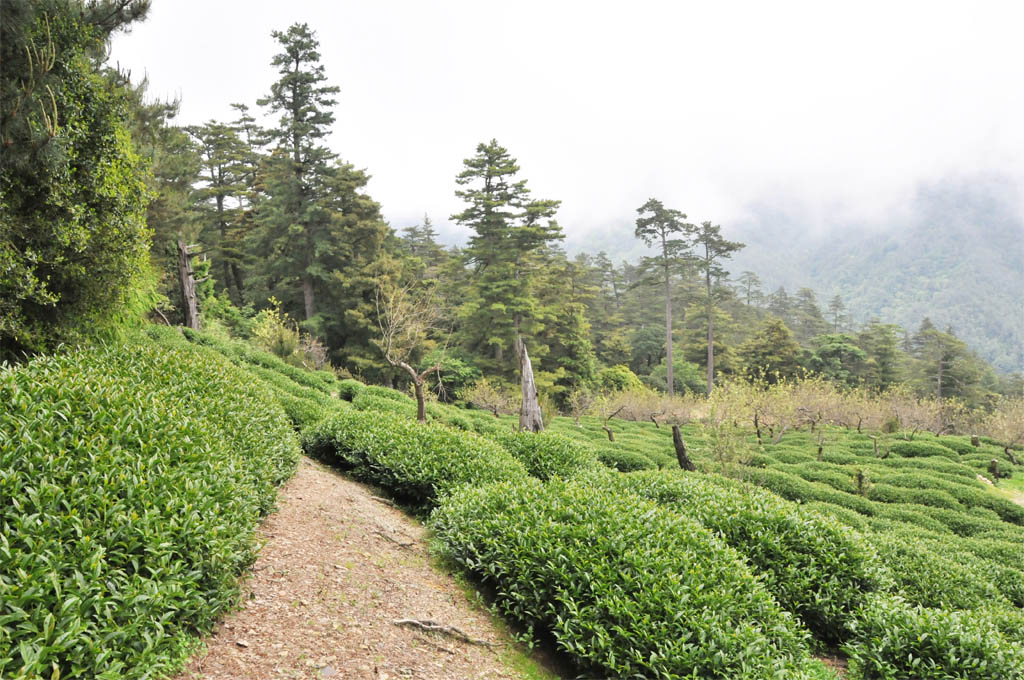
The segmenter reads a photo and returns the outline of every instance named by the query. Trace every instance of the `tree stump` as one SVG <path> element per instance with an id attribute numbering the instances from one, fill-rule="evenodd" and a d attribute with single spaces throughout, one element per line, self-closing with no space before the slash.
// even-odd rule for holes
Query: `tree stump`
<path id="1" fill-rule="evenodd" d="M 1000 476 L 999 472 L 998 463 L 997 459 L 991 459 L 988 469 L 994 480 L 998 480 Z"/>
<path id="2" fill-rule="evenodd" d="M 970 441 L 971 445 L 974 447 L 980 447 L 981 444 L 980 439 L 978 435 L 972 435 Z"/>
<path id="3" fill-rule="evenodd" d="M 689 471 L 696 471 L 697 469 L 688 456 L 685 444 L 682 438 L 680 429 L 678 425 L 672 425 L 673 443 L 680 468 Z"/>
<path id="4" fill-rule="evenodd" d="M 521 338 L 517 338 L 520 362 L 522 402 L 520 413 L 519 426 L 520 431 L 542 432 L 544 428 L 537 390 L 532 369 L 532 365 L 525 344 Z"/>

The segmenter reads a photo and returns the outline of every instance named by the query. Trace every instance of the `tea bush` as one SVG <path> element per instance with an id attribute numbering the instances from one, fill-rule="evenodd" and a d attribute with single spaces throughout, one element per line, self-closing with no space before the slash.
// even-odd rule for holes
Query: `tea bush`
<path id="1" fill-rule="evenodd" d="M 909 604 L 946 609 L 971 609 L 987 602 L 1002 602 L 1007 605 L 1011 604 L 993 582 L 978 558 L 966 561 L 963 556 L 956 557 L 945 554 L 940 550 L 932 550 L 911 532 L 892 531 L 878 534 L 873 538 L 881 560 L 891 572 L 899 592 Z"/>
<path id="2" fill-rule="evenodd" d="M 926 680 L 948 680 L 952 678 L 967 680 L 1019 679 L 1024 676 L 1024 649 L 1004 637 L 991 615 L 966 611 L 953 611 L 911 606 L 898 598 L 878 597 L 860 611 L 855 626 L 856 638 L 844 647 L 849 659 L 851 677 L 867 680 L 878 678 Z"/>
<path id="3" fill-rule="evenodd" d="M 712 476 L 698 477 L 673 471 L 651 471 L 609 478 L 609 486 L 656 502 L 697 521 L 720 536 L 747 559 L 754 571 L 761 575 L 767 588 L 783 607 L 800 618 L 817 637 L 833 643 L 846 635 L 846 624 L 867 594 L 887 585 L 883 571 L 868 541 L 839 523 L 808 512 L 765 491 Z"/>
<path id="4" fill-rule="evenodd" d="M 553 480 L 546 483 L 528 479 L 460 490 L 434 512 L 429 522 L 444 553 L 495 592 L 495 608 L 536 633 L 548 634 L 582 672 L 604 677 L 713 678 L 806 678 L 806 636 L 744 565 L 741 557 L 703 526 L 646 500 L 607 492 L 582 481 Z"/>
<path id="5" fill-rule="evenodd" d="M 363 411 L 371 411 L 394 414 L 415 420 L 417 416 L 417 408 L 415 403 L 378 396 L 367 388 L 362 391 L 353 399 L 352 404 L 356 409 Z"/>
<path id="6" fill-rule="evenodd" d="M 209 350 L 177 343 L 162 347 L 141 339 L 128 344 L 87 349 L 35 360 L 19 368 L 0 371 L 0 515 L 0 677 L 121 678 L 151 677 L 166 661 L 179 635 L 205 628 L 236 599 L 238 573 L 255 558 L 254 529 L 260 516 L 273 506 L 276 485 L 292 474 L 300 452 L 288 420 L 266 387 Z"/>
<path id="7" fill-rule="evenodd" d="M 890 446 L 890 451 L 895 455 L 903 457 L 920 457 L 937 456 L 947 458 L 955 461 L 959 461 L 959 454 L 955 451 L 940 444 L 936 443 L 921 441 L 897 441 Z"/>
<path id="8" fill-rule="evenodd" d="M 510 432 L 495 435 L 494 439 L 507 451 L 524 465 L 531 476 L 546 480 L 556 476 L 568 478 L 580 472 L 594 468 L 599 464 L 596 456 L 591 448 L 561 435 L 553 433 Z"/>
<path id="9" fill-rule="evenodd" d="M 365 385 L 360 392 L 361 395 L 372 396 L 381 399 L 391 400 L 402 403 L 408 403 L 415 404 L 415 400 L 408 395 L 393 389 L 385 387 L 373 385 Z"/>
<path id="10" fill-rule="evenodd" d="M 306 453 L 351 471 L 356 478 L 380 485 L 396 497 L 420 510 L 429 510 L 436 504 L 438 497 L 464 484 L 477 484 L 528 477 L 526 469 L 497 443 L 473 433 L 460 431 L 438 424 L 422 424 L 396 414 L 351 409 L 339 411 L 303 432 L 302 445 Z"/>
<path id="11" fill-rule="evenodd" d="M 361 392 L 364 387 L 364 384 L 354 379 L 345 379 L 338 382 L 337 385 L 338 395 L 340 399 L 351 402 Z"/>
<path id="12" fill-rule="evenodd" d="M 644 455 L 628 451 L 618 450 L 609 446 L 600 446 L 595 448 L 597 458 L 604 466 L 623 472 L 628 472 L 641 470 L 656 469 L 657 465 Z"/>

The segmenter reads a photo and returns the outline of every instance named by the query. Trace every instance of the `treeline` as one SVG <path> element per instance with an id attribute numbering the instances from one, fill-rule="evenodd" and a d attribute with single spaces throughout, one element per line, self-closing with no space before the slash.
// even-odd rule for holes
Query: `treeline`
<path id="1" fill-rule="evenodd" d="M 641 206 L 622 239 L 639 238 L 653 248 L 640 262 L 616 262 L 605 253 L 568 256 L 560 246 L 559 201 L 533 196 L 515 158 L 495 140 L 479 144 L 452 185 L 464 208 L 450 219 L 472 230 L 464 248 L 441 246 L 429 218 L 397 233 L 382 218 L 380 207 L 366 192 L 369 175 L 341 158 L 326 145 L 340 89 L 329 84 L 313 30 L 301 23 L 273 34 L 280 52 L 271 60 L 279 76 L 254 103 L 277 123 L 264 128 L 247 104 L 235 104 L 235 120 L 177 127 L 175 102 L 154 102 L 124 75 L 103 67 L 102 43 L 111 33 L 144 15 L 146 2 L 74 3 L 54 0 L 42 3 L 13 2 L 4 4 L 3 230 L 0 236 L 0 349 L 8 359 L 83 337 L 83 329 L 113 328 L 155 308 L 150 317 L 173 324 L 186 322 L 181 290 L 179 244 L 191 245 L 201 322 L 210 331 L 260 339 L 284 358 L 320 365 L 324 360 L 362 380 L 401 386 L 430 367 L 433 386 L 448 400 L 486 375 L 499 388 L 518 379 L 520 347 L 528 349 L 543 400 L 562 409 L 584 392 L 643 384 L 669 393 L 706 392 L 735 375 L 770 383 L 813 373 L 840 385 L 882 390 L 905 383 L 921 394 L 984 406 L 998 394 L 1019 394 L 1024 386 L 1021 376 L 1000 377 L 948 329 L 941 331 L 925 320 L 916 332 L 876 321 L 854 328 L 838 295 L 822 310 L 811 289 L 765 293 L 753 271 L 732 275 L 724 265 L 743 244 L 725 240 L 718 225 L 688 223 L 686 215 L 653 199 Z M 401 349 L 412 375 L 385 356 L 381 320 L 396 317 L 411 342 Z M 107 107 L 80 105 L 83 91 Z M 405 327 L 393 301 L 407 300 Z M 30 58 L 22 71 L 5 67 Z"/>

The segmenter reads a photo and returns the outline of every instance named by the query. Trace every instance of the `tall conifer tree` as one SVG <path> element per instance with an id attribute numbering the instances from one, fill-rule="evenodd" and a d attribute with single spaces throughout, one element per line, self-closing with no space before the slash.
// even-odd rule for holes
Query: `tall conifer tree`
<path id="1" fill-rule="evenodd" d="M 666 356 L 667 374 L 667 390 L 669 398 L 674 395 L 674 386 L 672 342 L 672 306 L 671 283 L 672 277 L 680 268 L 691 261 L 689 237 L 694 230 L 694 226 L 685 222 L 687 215 L 677 210 L 666 208 L 659 200 L 651 198 L 636 211 L 640 216 L 636 221 L 635 236 L 640 239 L 648 246 L 658 248 L 660 252 L 657 256 L 643 258 L 644 269 L 659 271 L 665 292 Z"/>

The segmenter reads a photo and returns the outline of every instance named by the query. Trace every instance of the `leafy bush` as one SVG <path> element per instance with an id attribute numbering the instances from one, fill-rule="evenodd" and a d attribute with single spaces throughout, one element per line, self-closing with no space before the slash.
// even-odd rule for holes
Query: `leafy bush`
<path id="1" fill-rule="evenodd" d="M 1009 606 L 1009 601 L 1001 593 L 977 558 L 970 560 L 962 556 L 948 556 L 940 550 L 933 550 L 916 536 L 908 532 L 891 532 L 875 534 L 875 544 L 882 561 L 891 572 L 899 592 L 909 604 L 946 609 L 971 609 L 986 602 L 1001 601 Z"/>
<path id="2" fill-rule="evenodd" d="M 417 412 L 417 407 L 415 403 L 410 401 L 404 401 L 382 397 L 366 388 L 358 394 L 351 403 L 355 408 L 362 411 L 374 411 L 404 416 L 416 420 Z"/>
<path id="3" fill-rule="evenodd" d="M 783 607 L 797 616 L 818 636 L 828 641 L 840 640 L 846 635 L 846 623 L 867 594 L 883 586 L 883 571 L 869 543 L 859 535 L 834 520 L 806 512 L 768 492 L 712 476 L 698 477 L 674 471 L 654 471 L 636 473 L 610 479 L 610 486 L 655 501 L 699 522 L 719 535 L 748 560 L 754 571 L 763 577 L 765 585 Z"/>
<path id="4" fill-rule="evenodd" d="M 361 392 L 364 387 L 364 384 L 354 379 L 344 379 L 337 383 L 338 394 L 339 398 L 351 402 Z"/>
<path id="5" fill-rule="evenodd" d="M 525 468 L 496 443 L 474 433 L 458 431 L 442 425 L 422 424 L 395 414 L 351 409 L 337 412 L 303 432 L 302 444 L 307 454 L 352 471 L 356 478 L 380 485 L 401 500 L 423 511 L 432 508 L 440 496 L 464 484 L 482 484 L 494 481 L 523 478 L 527 476 Z"/>
<path id="6" fill-rule="evenodd" d="M 875 504 L 860 496 L 844 493 L 822 484 L 806 481 L 799 477 L 775 469 L 743 468 L 743 475 L 746 480 L 770 490 L 786 499 L 800 502 L 817 501 L 829 503 L 854 510 L 862 514 L 870 516 L 876 513 Z"/>
<path id="7" fill-rule="evenodd" d="M 122 346 L 108 346 L 35 360 L 19 369 L 0 371 L 0 496 L 0 650 L 0 677 L 146 678 L 165 661 L 178 634 L 208 627 L 236 598 L 238 573 L 255 558 L 254 528 L 259 518 L 273 506 L 276 484 L 292 474 L 300 451 L 285 415 L 265 387 L 208 350 L 188 346 L 161 348 L 141 340 Z"/>
<path id="8" fill-rule="evenodd" d="M 536 434 L 528 432 L 510 432 L 495 435 L 495 440 L 507 451 L 524 465 L 531 476 L 544 480 L 557 476 L 568 478 L 580 472 L 595 468 L 598 464 L 597 457 L 591 448 L 558 434 L 546 432 Z"/>
<path id="9" fill-rule="evenodd" d="M 641 470 L 655 469 L 659 467 L 647 457 L 641 454 L 613 448 L 609 446 L 600 446 L 595 448 L 597 458 L 604 466 L 623 472 L 629 472 Z"/>
<path id="10" fill-rule="evenodd" d="M 361 395 L 372 396 L 381 399 L 385 399 L 395 401 L 401 403 L 411 403 L 415 404 L 415 400 L 408 395 L 393 389 L 385 387 L 373 385 L 365 385 L 360 392 Z"/>
<path id="11" fill-rule="evenodd" d="M 747 569 L 739 555 L 701 525 L 636 496 L 612 494 L 581 481 L 552 480 L 545 484 L 529 479 L 461 490 L 433 513 L 430 524 L 444 553 L 496 592 L 496 609 L 537 633 L 549 633 L 559 648 L 571 657 L 580 671 L 606 677 L 715 678 L 801 678 L 806 661 L 805 636 Z"/>
<path id="12" fill-rule="evenodd" d="M 907 503 L 949 509 L 962 512 L 962 507 L 958 501 L 946 492 L 936 489 L 925 489 L 898 487 L 887 484 L 879 483 L 874 485 L 867 496 L 873 501 L 884 503 Z"/>
<path id="13" fill-rule="evenodd" d="M 893 454 L 904 457 L 917 457 L 938 456 L 951 459 L 955 461 L 959 461 L 959 454 L 955 451 L 940 444 L 922 441 L 897 441 L 890 446 L 890 450 Z"/>
<path id="14" fill-rule="evenodd" d="M 851 677 L 864 679 L 891 678 L 922 680 L 946 680 L 953 678 L 968 680 L 1020 679 L 1024 673 L 1024 650 L 1018 645 L 1014 645 L 1001 634 L 991 616 L 971 612 L 951 611 L 911 606 L 897 598 L 878 597 L 860 611 L 856 624 L 856 639 L 843 648 L 849 657 Z"/>

